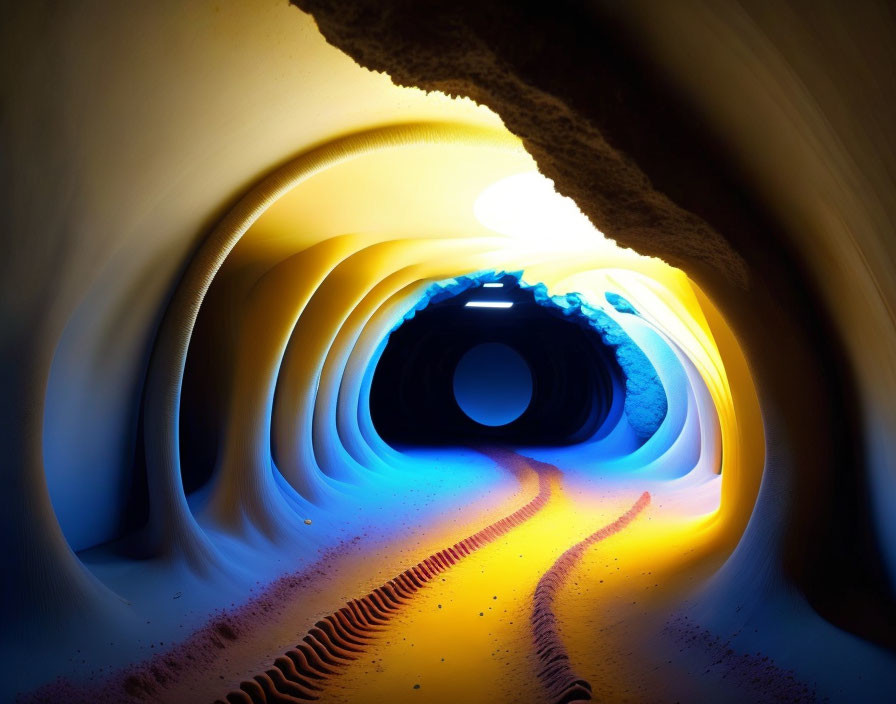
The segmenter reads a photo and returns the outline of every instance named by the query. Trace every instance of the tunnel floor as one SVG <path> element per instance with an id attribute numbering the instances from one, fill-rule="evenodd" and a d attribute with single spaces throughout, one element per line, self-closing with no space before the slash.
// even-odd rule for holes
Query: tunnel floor
<path id="1" fill-rule="evenodd" d="M 861 683 L 892 681 L 887 654 L 853 647 L 825 651 L 829 665 L 820 669 L 819 651 L 831 629 L 796 598 L 731 592 L 728 604 L 706 599 L 706 589 L 732 550 L 711 540 L 722 476 L 698 470 L 676 480 L 660 476 L 655 469 L 619 470 L 578 446 L 562 447 L 401 448 L 394 476 L 380 476 L 380 494 L 365 509 L 372 521 L 357 522 L 306 566 L 271 581 L 260 576 L 248 600 L 217 611 L 197 632 L 184 623 L 180 640 L 148 644 L 137 664 L 50 683 L 21 701 L 118 702 L 337 702 L 536 703 L 593 701 L 632 702 L 753 702 L 878 701 Z M 751 598 L 773 615 L 770 620 L 745 619 L 742 628 L 724 632 L 705 630 L 706 608 L 730 615 L 753 610 Z M 803 642 L 807 658 L 794 660 L 787 643 Z M 316 521 L 307 530 L 333 531 Z M 374 483 L 360 490 L 373 496 Z"/>
<path id="2" fill-rule="evenodd" d="M 124 685 L 132 694 L 143 689 L 157 701 L 493 702 L 646 701 L 782 701 L 815 701 L 813 690 L 761 653 L 739 652 L 695 626 L 676 597 L 717 568 L 720 561 L 699 544 L 700 525 L 717 496 L 719 476 L 667 482 L 636 474 L 598 476 L 567 467 L 563 449 L 481 449 L 498 467 L 502 480 L 474 502 L 459 494 L 455 505 L 430 512 L 396 540 L 362 533 L 326 554 L 310 568 L 266 588 L 249 604 L 227 614 L 168 656 L 169 681 L 161 689 L 152 668 L 134 671 Z M 467 453 L 444 448 L 417 453 L 416 461 L 459 463 Z M 370 560 L 370 541 L 379 541 L 376 560 Z"/>

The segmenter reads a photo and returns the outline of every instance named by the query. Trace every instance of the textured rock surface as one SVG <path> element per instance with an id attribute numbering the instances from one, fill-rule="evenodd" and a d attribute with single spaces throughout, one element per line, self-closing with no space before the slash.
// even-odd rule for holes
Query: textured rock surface
<path id="1" fill-rule="evenodd" d="M 470 97 L 498 112 L 508 128 L 522 139 L 544 175 L 554 180 L 558 191 L 573 198 L 586 214 L 611 237 L 643 253 L 656 255 L 677 266 L 693 265 L 695 260 L 745 286 L 747 270 L 737 254 L 703 218 L 678 206 L 662 189 L 654 188 L 649 178 L 625 152 L 635 139 L 643 149 L 668 151 L 659 135 L 639 133 L 645 116 L 641 80 L 630 81 L 627 72 L 636 70 L 616 59 L 600 25 L 595 24 L 572 3 L 560 3 L 557 13 L 525 3 L 319 2 L 315 0 L 296 0 L 295 4 L 313 14 L 324 36 L 369 69 L 388 72 L 396 83 Z"/>

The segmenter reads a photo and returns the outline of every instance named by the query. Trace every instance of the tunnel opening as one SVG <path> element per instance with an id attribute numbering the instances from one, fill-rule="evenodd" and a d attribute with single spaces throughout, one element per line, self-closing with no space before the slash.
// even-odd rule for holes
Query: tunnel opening
<path id="1" fill-rule="evenodd" d="M 431 302 L 391 332 L 373 375 L 370 404 L 371 419 L 380 436 L 389 444 L 458 444 L 497 442 L 517 445 L 570 444 L 595 435 L 609 418 L 614 397 L 625 384 L 612 350 L 603 342 L 584 315 L 569 316 L 553 304 L 538 303 L 533 288 L 524 288 L 514 276 L 495 277 L 445 298 Z"/>

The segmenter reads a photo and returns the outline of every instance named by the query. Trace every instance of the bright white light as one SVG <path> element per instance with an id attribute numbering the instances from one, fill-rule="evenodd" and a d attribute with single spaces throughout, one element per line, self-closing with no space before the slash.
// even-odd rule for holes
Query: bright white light
<path id="1" fill-rule="evenodd" d="M 506 309 L 512 307 L 513 302 L 503 301 L 468 301 L 465 305 L 465 307 L 487 308 L 499 308 Z"/>
<path id="2" fill-rule="evenodd" d="M 504 286 L 504 284 L 502 283 L 485 283 L 484 282 L 483 287 L 488 288 L 500 288 Z"/>
<path id="3" fill-rule="evenodd" d="M 533 242 L 542 241 L 550 242 L 554 248 L 559 244 L 578 248 L 607 242 L 600 231 L 596 229 L 571 199 L 560 195 L 554 190 L 553 182 L 537 172 L 533 171 L 513 175 L 493 183 L 481 192 L 474 204 L 474 212 L 479 222 L 490 229 L 502 234 Z"/>

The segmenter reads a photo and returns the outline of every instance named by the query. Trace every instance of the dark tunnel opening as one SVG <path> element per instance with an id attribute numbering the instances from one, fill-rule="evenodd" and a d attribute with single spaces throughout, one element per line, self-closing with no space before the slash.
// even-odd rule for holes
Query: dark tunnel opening
<path id="1" fill-rule="evenodd" d="M 429 305 L 392 332 L 374 373 L 370 403 L 371 418 L 382 439 L 393 444 L 462 444 L 492 441 L 518 445 L 535 444 L 572 444 L 597 434 L 610 413 L 621 414 L 621 403 L 613 403 L 614 396 L 623 393 L 624 378 L 612 351 L 582 316 L 568 316 L 554 306 L 537 303 L 534 290 L 522 288 L 514 277 L 504 277 L 499 283 L 483 284 Z M 486 424 L 476 421 L 458 404 L 457 371 L 462 358 L 482 344 L 503 344 L 520 355 L 531 373 L 531 399 L 509 421 Z M 467 390 L 472 404 L 502 406 L 495 398 L 500 380 L 498 368 L 473 380 L 480 388 Z M 521 378 L 518 384 L 523 388 L 528 380 Z"/>

